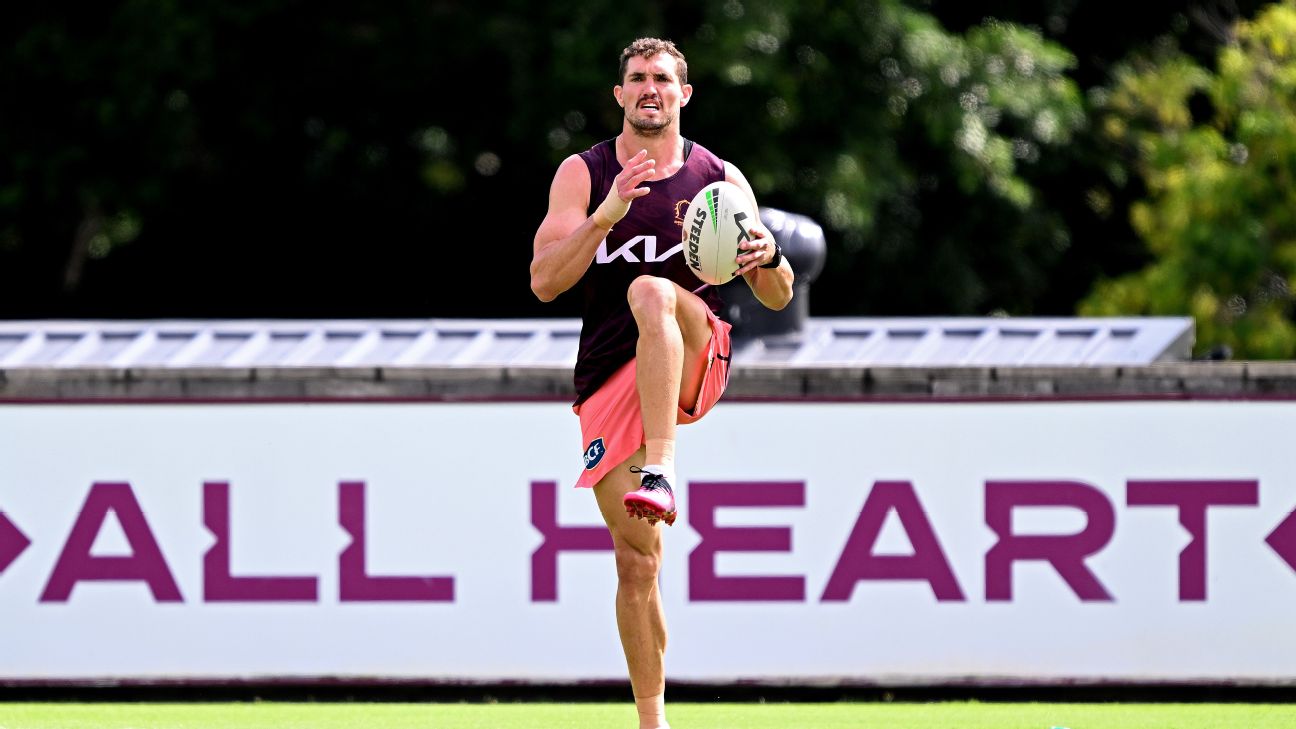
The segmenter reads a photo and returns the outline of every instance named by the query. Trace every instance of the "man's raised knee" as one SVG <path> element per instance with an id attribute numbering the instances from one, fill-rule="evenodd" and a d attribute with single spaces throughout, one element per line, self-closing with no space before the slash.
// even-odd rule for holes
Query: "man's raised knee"
<path id="1" fill-rule="evenodd" d="M 628 288 L 627 298 L 633 313 L 637 316 L 660 313 L 673 313 L 676 305 L 676 291 L 675 284 L 668 279 L 649 275 L 641 275 L 632 281 Z"/>

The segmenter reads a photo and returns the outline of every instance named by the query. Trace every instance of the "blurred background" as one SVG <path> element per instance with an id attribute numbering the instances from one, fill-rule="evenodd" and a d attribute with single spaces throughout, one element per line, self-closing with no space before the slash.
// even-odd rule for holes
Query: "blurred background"
<path id="1" fill-rule="evenodd" d="M 810 304 L 812 316 L 1041 316 L 1192 315 L 1196 321 L 1197 355 L 1263 359 L 1296 357 L 1292 290 L 1296 277 L 1296 4 L 1222 0 L 1124 3 L 1085 1 L 719 0 L 715 2 L 361 2 L 128 0 L 124 2 L 8 4 L 0 18 L 0 316 L 7 319 L 221 317 L 558 317 L 578 314 L 572 293 L 542 306 L 527 287 L 532 236 L 545 211 L 549 183 L 560 160 L 620 131 L 620 112 L 611 95 L 621 49 L 639 35 L 670 37 L 687 54 L 695 98 L 683 112 L 682 131 L 743 169 L 763 205 L 810 216 L 824 227 L 829 252 Z"/>

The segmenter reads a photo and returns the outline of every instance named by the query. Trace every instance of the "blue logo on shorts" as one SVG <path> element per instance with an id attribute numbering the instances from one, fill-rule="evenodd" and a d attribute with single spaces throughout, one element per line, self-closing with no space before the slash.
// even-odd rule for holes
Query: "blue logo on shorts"
<path id="1" fill-rule="evenodd" d="M 600 437 L 591 442 L 584 453 L 583 458 L 586 470 L 592 470 L 597 466 L 606 452 L 603 439 Z"/>

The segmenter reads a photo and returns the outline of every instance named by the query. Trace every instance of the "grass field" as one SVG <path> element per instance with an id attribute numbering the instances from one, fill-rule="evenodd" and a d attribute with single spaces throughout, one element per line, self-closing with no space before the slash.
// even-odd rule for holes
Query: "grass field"
<path id="1" fill-rule="evenodd" d="M 567 729 L 636 727 L 633 707 L 626 704 L 478 704 L 294 703 L 257 702 L 253 703 L 0 703 L 0 729 L 415 729 Z M 673 729 L 1053 729 L 1290 729 L 1296 726 L 1296 705 L 1270 704 L 1077 704 L 944 702 L 940 703 L 850 703 L 724 704 L 676 703 L 667 708 Z"/>

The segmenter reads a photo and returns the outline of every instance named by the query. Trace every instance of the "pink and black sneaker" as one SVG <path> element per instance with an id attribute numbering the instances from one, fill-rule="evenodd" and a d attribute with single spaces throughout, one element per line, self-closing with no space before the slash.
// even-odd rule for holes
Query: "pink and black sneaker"
<path id="1" fill-rule="evenodd" d="M 672 526 L 678 516 L 673 491 L 668 479 L 664 475 L 650 472 L 631 466 L 631 472 L 642 474 L 641 486 L 638 490 L 627 493 L 622 499 L 629 517 L 646 519 L 653 526 L 659 521 L 664 521 L 668 526 Z"/>

